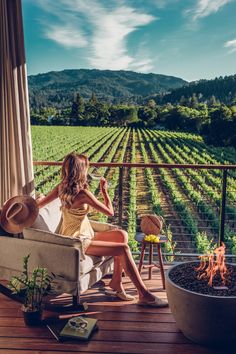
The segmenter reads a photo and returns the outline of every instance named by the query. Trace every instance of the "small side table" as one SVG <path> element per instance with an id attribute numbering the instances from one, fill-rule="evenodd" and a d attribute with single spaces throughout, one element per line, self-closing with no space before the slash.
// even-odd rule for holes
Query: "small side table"
<path id="1" fill-rule="evenodd" d="M 136 236 L 136 240 L 141 243 L 142 247 L 141 248 L 141 254 L 139 263 L 138 268 L 140 274 L 141 274 L 142 268 L 148 268 L 148 272 L 149 276 L 148 279 L 152 279 L 152 268 L 154 267 L 158 267 L 156 268 L 160 269 L 162 281 L 163 289 L 165 289 L 165 278 L 162 253 L 161 246 L 161 244 L 165 243 L 167 240 L 165 236 L 163 235 L 160 236 L 160 242 L 156 243 L 145 241 L 144 240 L 145 235 L 143 234 L 137 234 Z M 157 246 L 158 263 L 153 261 L 153 247 Z M 148 249 L 149 253 L 149 260 L 147 265 L 143 265 L 144 258 L 146 249 Z"/>

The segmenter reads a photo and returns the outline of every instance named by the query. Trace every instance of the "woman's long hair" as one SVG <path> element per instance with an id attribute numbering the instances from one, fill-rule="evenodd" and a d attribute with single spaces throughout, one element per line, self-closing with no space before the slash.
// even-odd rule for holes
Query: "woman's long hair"
<path id="1" fill-rule="evenodd" d="M 73 152 L 73 153 L 68 154 L 65 158 L 62 166 L 61 175 L 62 180 L 59 189 L 59 197 L 61 200 L 63 205 L 70 208 L 76 196 L 80 190 L 88 189 L 87 177 L 87 173 L 89 166 L 89 162 L 88 157 L 82 154 L 78 154 Z"/>

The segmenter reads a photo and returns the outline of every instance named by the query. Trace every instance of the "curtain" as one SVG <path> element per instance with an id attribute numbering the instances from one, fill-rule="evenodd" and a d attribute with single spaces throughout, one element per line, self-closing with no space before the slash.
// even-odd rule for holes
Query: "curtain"
<path id="1" fill-rule="evenodd" d="M 34 189 L 33 167 L 30 123 L 28 93 L 28 88 L 26 66 L 24 43 L 21 0 L 0 0 L 0 140 L 0 208 L 9 197 L 25 194 L 33 195 Z"/>

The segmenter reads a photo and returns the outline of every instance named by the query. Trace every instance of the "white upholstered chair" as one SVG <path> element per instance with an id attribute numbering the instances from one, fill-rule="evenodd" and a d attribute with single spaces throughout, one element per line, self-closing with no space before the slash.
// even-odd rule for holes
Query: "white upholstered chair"
<path id="1" fill-rule="evenodd" d="M 113 271 L 113 257 L 94 257 L 86 255 L 84 260 L 81 256 L 79 245 L 75 238 L 55 234 L 61 218 L 60 205 L 58 198 L 40 210 L 37 220 L 32 227 L 23 230 L 23 239 L 5 236 L 0 236 L 0 279 L 10 280 L 11 276 L 21 273 L 23 257 L 30 253 L 30 258 L 29 265 L 31 270 L 38 266 L 47 268 L 48 270 L 56 275 L 54 289 L 55 294 L 66 293 L 73 295 L 73 304 L 76 305 L 80 294 L 85 291 L 105 275 Z M 94 232 L 110 230 L 116 228 L 114 225 L 92 221 L 90 220 Z"/>

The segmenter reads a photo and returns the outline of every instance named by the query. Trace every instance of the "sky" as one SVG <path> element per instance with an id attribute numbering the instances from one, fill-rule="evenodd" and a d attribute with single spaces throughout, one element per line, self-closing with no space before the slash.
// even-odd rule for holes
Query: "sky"
<path id="1" fill-rule="evenodd" d="M 190 81 L 202 79 L 211 79 L 221 76 L 236 74 L 236 0 L 22 0 L 27 64 L 28 75 L 67 69 L 129 70 L 145 73 L 154 73 L 175 76 Z"/>

